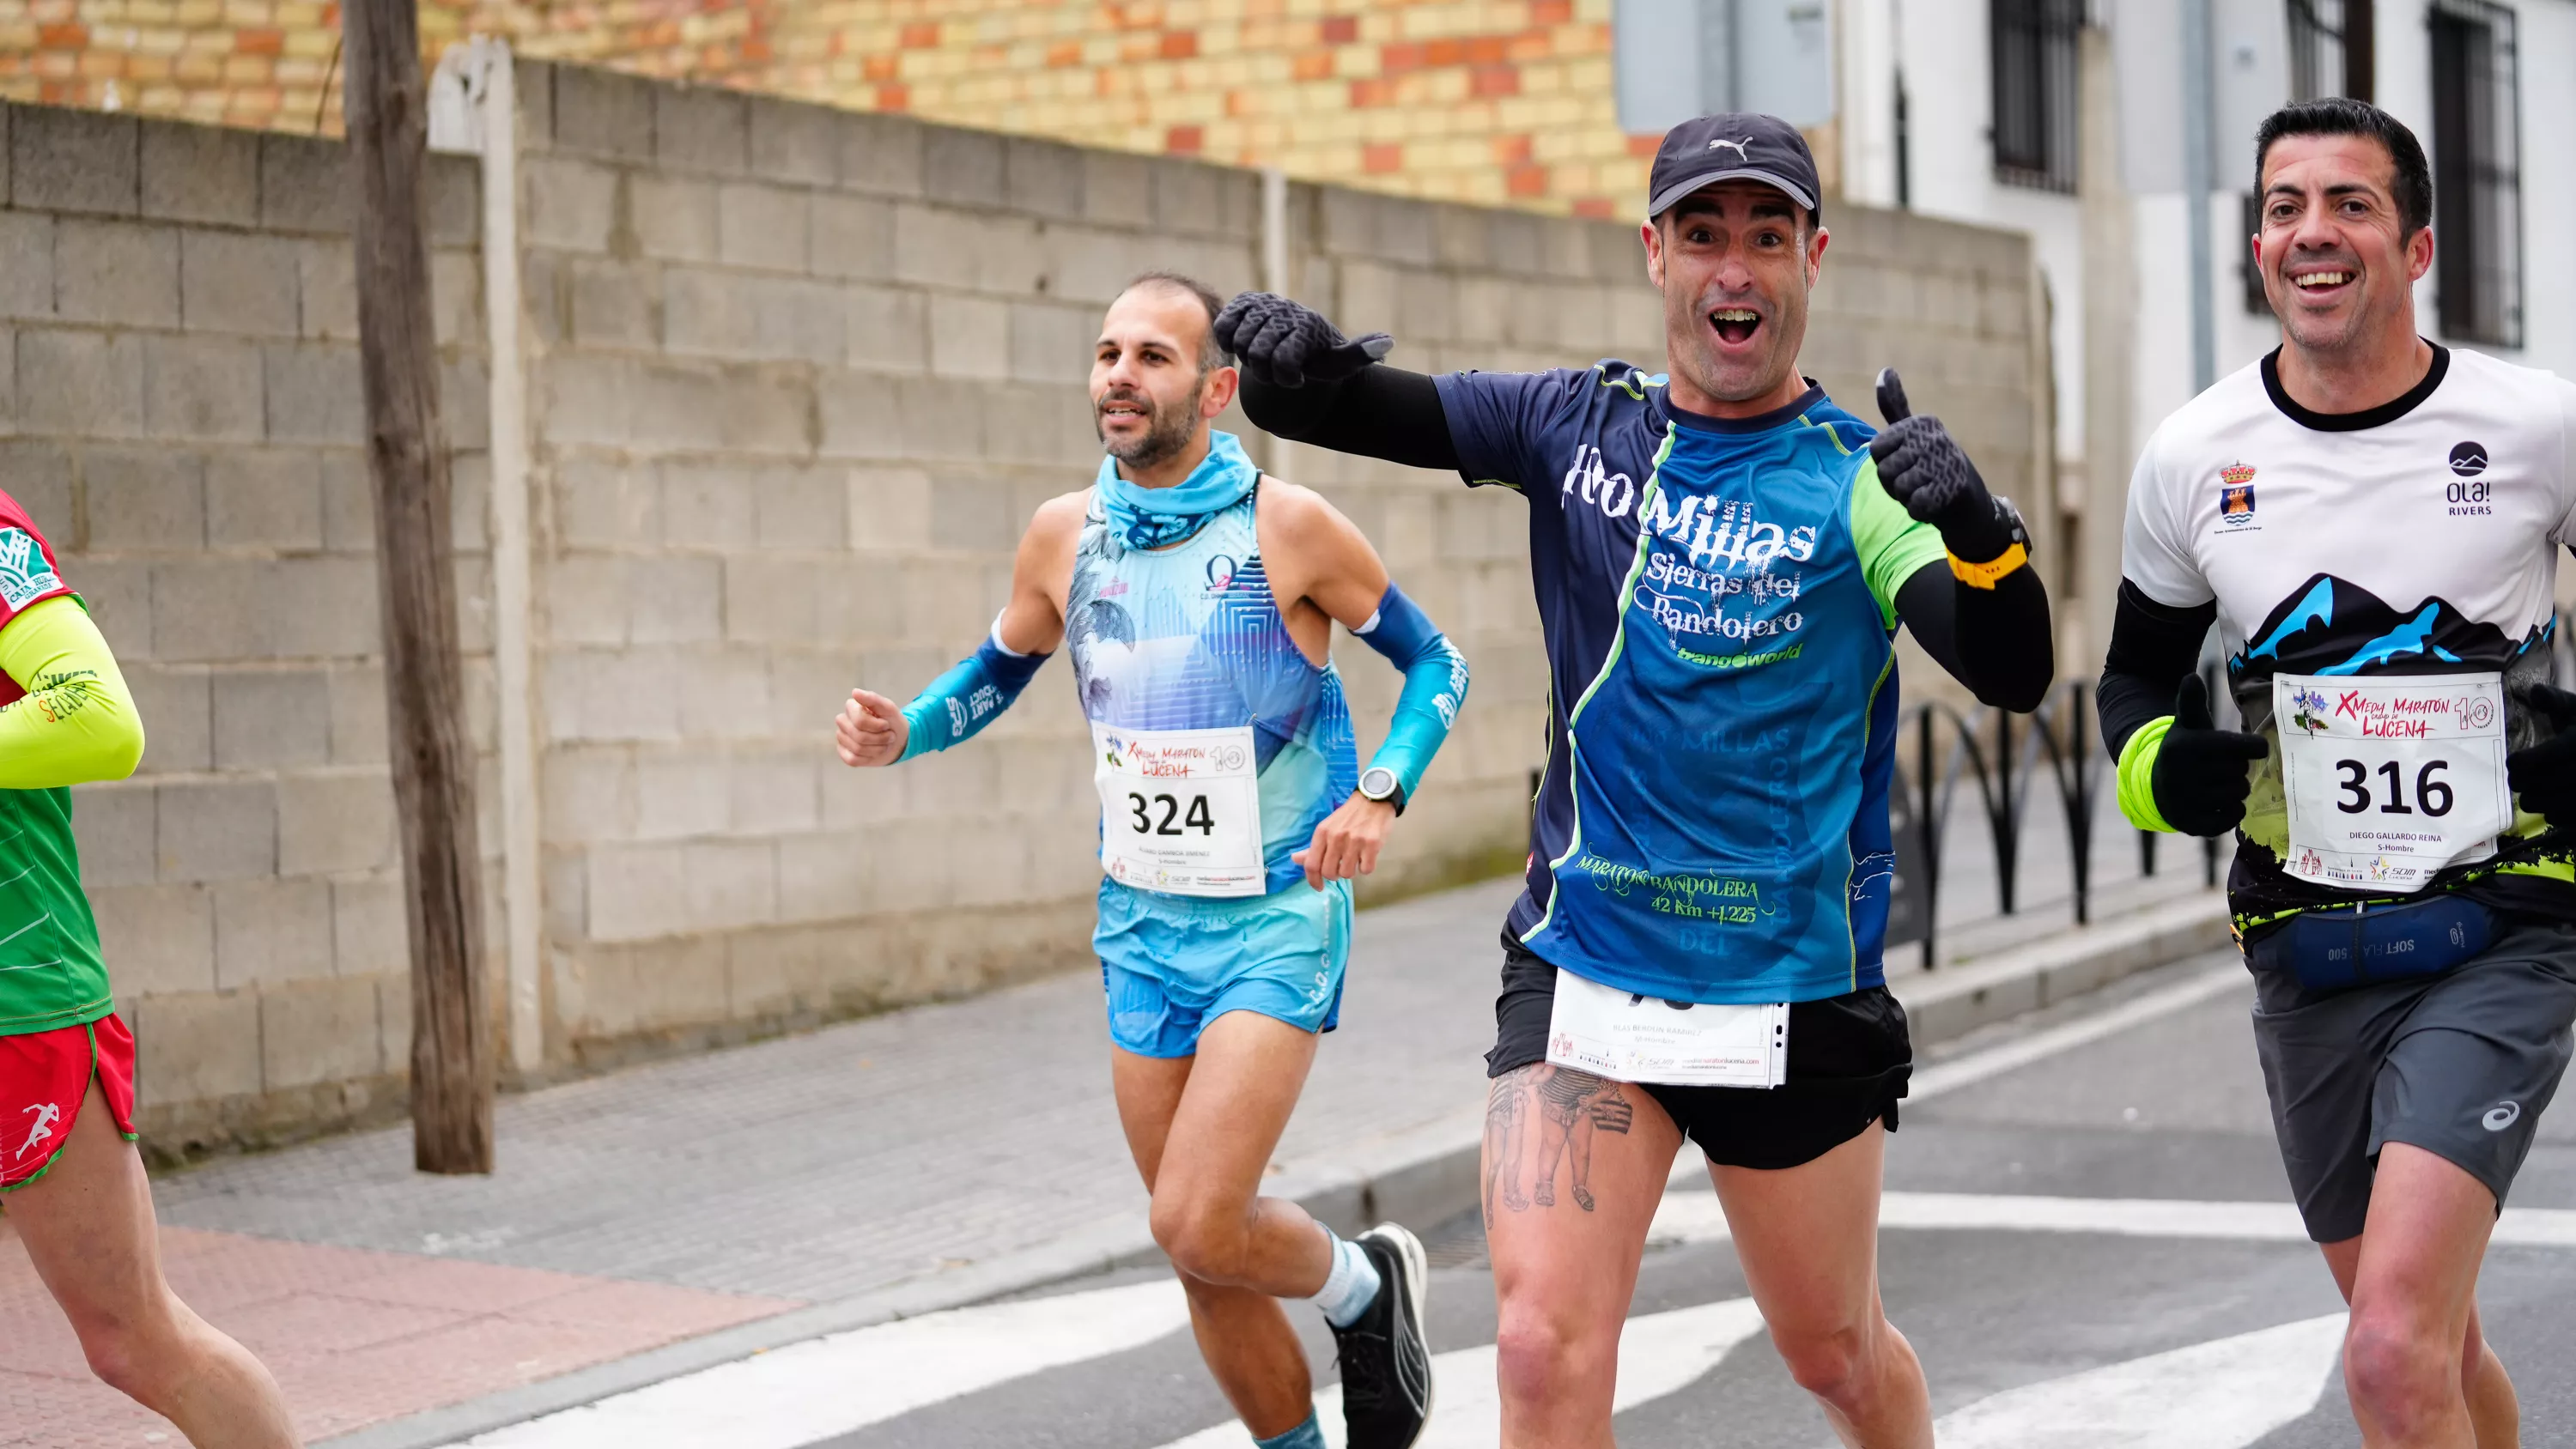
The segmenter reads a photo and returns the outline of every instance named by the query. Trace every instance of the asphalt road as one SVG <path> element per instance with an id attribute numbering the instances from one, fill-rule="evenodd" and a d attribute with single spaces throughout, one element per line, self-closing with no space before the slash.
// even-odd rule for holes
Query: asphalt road
<path id="1" fill-rule="evenodd" d="M 1959 1043 L 1924 1065 L 1929 1097 L 1908 1106 L 1891 1148 L 1882 1278 L 1890 1314 L 1926 1362 L 1945 1448 L 2316 1449 L 2357 1444 L 2335 1369 L 2340 1304 L 2317 1253 L 2295 1232 L 2253 1057 L 2242 978 L 2209 960 L 2178 966 Z M 881 1331 L 831 1352 L 783 1350 L 695 1387 L 698 1397 L 780 1404 L 776 1425 L 726 1436 L 749 1449 L 829 1444 L 836 1449 L 1204 1449 L 1248 1443 L 1199 1363 L 1167 1276 L 1139 1270 Z M 1619 1441 L 1630 1449 L 1743 1449 L 1830 1445 L 1832 1437 L 1764 1340 L 1704 1181 L 1669 1193 L 1623 1345 Z M 2491 1248 L 2481 1293 L 2489 1331 L 2522 1392 L 2526 1446 L 2576 1444 L 2576 1213 L 2576 1165 L 2576 1108 L 2562 1108 L 2545 1126 L 2517 1193 L 2503 1234 L 2525 1240 Z M 1442 1405 L 1423 1447 L 1491 1445 L 1494 1305 L 1471 1217 L 1432 1228 L 1431 1344 L 1440 1362 Z M 571 1449 L 594 1441 L 649 1445 L 684 1422 L 689 1390 L 677 1383 L 592 1425 L 526 1425 L 478 1443 Z M 1298 1311 L 1315 1363 L 1329 1365 L 1331 1346 L 1317 1316 Z M 824 1380 L 834 1403 L 801 1420 L 791 1404 Z"/>

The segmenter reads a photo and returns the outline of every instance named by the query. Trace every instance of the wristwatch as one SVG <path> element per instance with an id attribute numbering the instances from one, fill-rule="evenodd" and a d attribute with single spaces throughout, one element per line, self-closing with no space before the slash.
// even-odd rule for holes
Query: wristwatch
<path id="1" fill-rule="evenodd" d="M 1954 577 L 1974 588 L 1992 590 L 2002 578 L 2029 564 L 2030 538 L 2025 521 L 2016 506 L 2007 498 L 1996 494 L 1990 498 L 1996 519 L 2005 526 L 2008 542 L 2006 549 L 1993 559 L 1977 563 L 1962 560 L 1954 553 L 1948 553 L 1948 561 Z"/>
<path id="2" fill-rule="evenodd" d="M 1359 779 L 1357 790 L 1362 797 L 1376 802 L 1391 803 L 1400 817 L 1407 803 L 1405 793 L 1394 772 L 1384 766 L 1373 766 L 1364 772 Z"/>

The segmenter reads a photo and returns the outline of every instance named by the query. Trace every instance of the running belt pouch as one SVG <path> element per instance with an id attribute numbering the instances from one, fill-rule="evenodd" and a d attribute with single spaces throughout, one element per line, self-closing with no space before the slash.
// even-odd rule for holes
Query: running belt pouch
<path id="1" fill-rule="evenodd" d="M 2445 973 L 2486 949 L 2495 934 L 2495 920 L 2488 907 L 2447 891 L 2422 901 L 2381 906 L 2307 911 L 2246 939 L 2245 954 L 2252 970 L 2290 973 L 2304 989 L 2326 991 Z"/>

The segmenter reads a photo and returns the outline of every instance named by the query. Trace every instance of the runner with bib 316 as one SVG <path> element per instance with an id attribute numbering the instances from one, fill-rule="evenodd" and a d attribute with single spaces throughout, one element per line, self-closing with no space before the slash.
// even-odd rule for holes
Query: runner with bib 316
<path id="1" fill-rule="evenodd" d="M 1233 399 L 1238 376 L 1210 334 L 1219 299 L 1188 278 L 1158 272 L 1136 280 L 1110 308 L 1095 348 L 1090 391 L 1106 456 L 1093 485 L 1042 504 L 1019 546 L 1010 598 L 982 647 L 906 706 L 857 689 L 835 727 L 844 763 L 878 767 L 961 744 L 1006 710 L 1061 640 L 1070 643 L 1102 811 L 1098 926 L 1119 1114 L 1152 1198 L 1152 1230 L 1184 1282 L 1201 1352 L 1261 1449 L 1325 1449 L 1305 1356 L 1278 1298 L 1316 1302 L 1336 1334 L 1348 1449 L 1408 1449 L 1430 1413 L 1431 1382 L 1422 1326 L 1427 1262 L 1416 1236 L 1391 1222 L 1344 1242 L 1290 1201 L 1258 1195 L 1264 1174 L 1339 1001 L 1352 932 L 1351 878 L 1372 872 L 1383 842 L 1453 723 L 1469 684 L 1465 659 L 1390 578 L 1369 541 L 1320 495 L 1259 473 L 1233 437 L 1209 426 Z M 1405 681 L 1385 741 L 1364 771 L 1329 644 L 1336 621 L 1402 671 Z"/>
<path id="2" fill-rule="evenodd" d="M 2365 1445 L 2496 1449 L 2518 1443 L 2516 1396 L 2481 1329 L 2473 1290 L 2491 1227 L 2569 1060 L 2576 984 L 2576 698 L 2551 683 L 2557 552 L 2576 541 L 2576 384 L 2418 337 L 2413 288 L 2435 264 L 2432 181 L 2417 138 L 2375 106 L 2339 99 L 2296 104 L 2268 118 L 2256 139 L 2262 225 L 2252 244 L 2283 345 L 2172 414 L 2149 442 L 2130 487 L 2117 617 L 2098 699 L 2125 815 L 2143 828 L 2239 836 L 2229 902 L 2256 988 L 2255 1034 L 2284 1162 L 2306 1224 L 2351 1306 L 2344 1376 Z M 2217 726 L 2196 667 L 2215 621 L 2242 730 Z"/>

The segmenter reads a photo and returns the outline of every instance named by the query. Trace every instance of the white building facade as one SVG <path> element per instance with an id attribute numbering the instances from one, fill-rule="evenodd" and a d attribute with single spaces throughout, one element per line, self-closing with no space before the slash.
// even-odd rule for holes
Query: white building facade
<path id="1" fill-rule="evenodd" d="M 2053 304 L 2061 508 L 2077 540 L 2088 640 L 2069 641 L 2074 659 L 2099 651 L 2116 573 L 2120 507 L 2134 454 L 2158 422 L 2196 392 L 2184 98 L 2179 76 L 2184 0 L 1842 0 L 1835 6 L 1836 105 L 1830 134 L 1847 199 L 2025 230 L 2033 236 Z M 2376 101 L 2416 131 L 2434 162 L 2436 265 L 2418 292 L 2424 330 L 2432 339 L 2576 377 L 2576 0 L 2209 0 L 2213 364 L 2220 377 L 2277 346 L 2277 327 L 2248 276 L 2254 125 L 2291 97 L 2353 95 Z"/>

